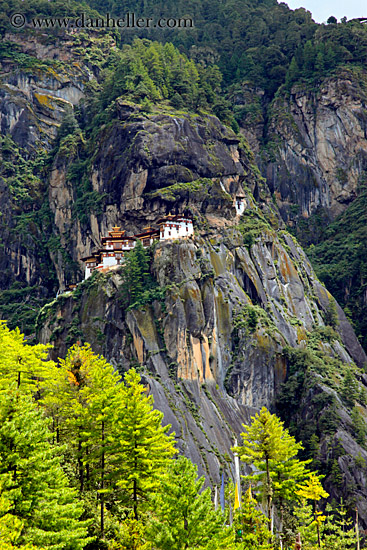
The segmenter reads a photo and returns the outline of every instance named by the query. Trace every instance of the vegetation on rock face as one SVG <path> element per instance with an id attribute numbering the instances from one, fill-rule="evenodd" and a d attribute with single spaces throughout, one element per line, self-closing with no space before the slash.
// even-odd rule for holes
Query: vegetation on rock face
<path id="1" fill-rule="evenodd" d="M 138 308 L 146 304 L 152 303 L 155 300 L 160 300 L 164 299 L 165 289 L 159 287 L 150 273 L 150 261 L 149 254 L 144 248 L 140 240 L 138 240 L 135 247 L 125 255 L 125 262 L 121 272 L 122 283 L 119 297 L 123 306 L 127 309 Z"/>
<path id="2" fill-rule="evenodd" d="M 0 156 L 1 160 L 0 175 L 2 181 L 1 194 L 3 203 L 3 210 L 0 216 L 0 225 L 2 232 L 0 247 L 0 261 L 2 266 L 0 298 L 1 302 L 0 309 L 3 317 L 8 319 L 10 326 L 14 328 L 19 325 L 28 334 L 32 334 L 34 330 L 34 324 L 38 310 L 47 300 L 50 288 L 55 284 L 55 277 L 49 254 L 49 249 L 47 241 L 47 233 L 50 229 L 51 219 L 50 213 L 45 195 L 46 189 L 45 183 L 46 173 L 46 153 L 43 148 L 30 154 L 25 148 L 18 146 L 10 136 L 6 135 L 0 139 Z M 38 272 L 20 268 L 17 278 L 13 273 L 14 269 L 10 259 L 9 251 L 14 251 L 19 247 L 38 263 Z M 42 285 L 38 284 L 42 278 Z"/>
<path id="3" fill-rule="evenodd" d="M 216 66 L 206 67 L 197 64 L 182 54 L 171 44 L 164 44 L 136 39 L 132 45 L 125 45 L 120 52 L 117 52 L 110 71 L 105 75 L 98 107 L 98 112 L 109 106 L 115 99 L 121 96 L 136 103 L 145 100 L 145 109 L 148 101 L 154 102 L 169 100 L 176 109 L 181 107 L 194 111 L 200 108 L 207 108 L 215 102 L 221 79 L 221 74 Z"/>
<path id="4" fill-rule="evenodd" d="M 366 300 L 367 280 L 367 189 L 364 185 L 360 193 L 347 210 L 326 228 L 319 244 L 312 245 L 308 248 L 307 252 L 319 277 L 342 307 L 353 326 L 364 348 L 367 349 L 367 305 Z"/>

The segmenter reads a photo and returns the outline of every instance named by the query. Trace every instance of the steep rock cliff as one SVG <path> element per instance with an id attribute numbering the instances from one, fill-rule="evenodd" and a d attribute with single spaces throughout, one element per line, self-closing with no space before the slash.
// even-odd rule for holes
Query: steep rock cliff
<path id="1" fill-rule="evenodd" d="M 353 491 L 344 487 L 335 488 L 332 476 L 327 477 L 332 496 L 343 495 L 356 498 L 363 522 L 367 520 L 367 509 L 364 503 L 365 489 L 356 481 L 360 471 L 343 458 L 346 453 L 367 459 L 367 452 L 353 440 L 353 424 L 348 410 L 339 396 L 347 369 L 357 373 L 354 362 L 363 368 L 367 359 L 342 311 L 338 308 L 339 323 L 335 330 L 325 325 L 331 297 L 317 279 L 301 248 L 287 232 L 276 233 L 264 219 L 256 204 L 252 202 L 238 226 L 203 231 L 196 225 L 196 236 L 182 241 L 158 243 L 152 250 L 152 271 L 166 298 L 128 311 L 122 305 L 122 276 L 124 268 L 104 275 L 96 275 L 43 308 L 38 319 L 40 341 L 54 342 L 54 357 L 65 355 L 67 346 L 76 340 L 91 342 L 95 351 L 102 353 L 122 372 L 132 366 L 137 366 L 154 397 L 156 406 L 165 413 L 165 421 L 172 424 L 179 448 L 194 460 L 212 483 L 219 483 L 220 473 L 232 468 L 230 446 L 253 411 L 264 405 L 271 409 L 280 394 L 282 400 L 279 410 L 298 418 L 298 424 L 319 437 L 320 443 L 315 457 L 309 450 L 307 436 L 305 443 L 311 457 L 318 460 L 328 476 L 335 459 L 338 468 L 356 482 Z M 307 377 L 298 403 L 289 409 L 289 390 L 283 384 L 295 370 L 293 354 L 309 354 L 315 364 L 298 366 L 300 376 Z M 365 375 L 358 374 L 360 392 L 367 383 Z M 330 430 L 323 429 L 331 416 L 336 420 Z M 367 415 L 365 404 L 360 403 L 362 417 Z M 250 234 L 252 243 L 245 245 Z"/>
<path id="2" fill-rule="evenodd" d="M 100 239 L 114 225 L 121 225 L 129 232 L 136 232 L 170 211 L 177 213 L 187 212 L 206 223 L 221 226 L 236 218 L 234 199 L 236 195 L 244 193 L 244 182 L 256 198 L 262 196 L 265 210 L 272 213 L 274 218 L 279 217 L 265 185 L 260 176 L 247 143 L 222 124 L 216 117 L 178 113 L 166 107 L 155 107 L 152 113 L 147 113 L 138 106 L 117 99 L 116 106 L 116 118 L 109 124 L 101 128 L 93 144 L 94 152 L 91 162 L 80 160 L 82 146 L 57 155 L 51 171 L 49 190 L 49 200 L 56 226 L 56 233 L 63 248 L 71 252 L 73 261 L 82 266 L 80 258 L 87 255 L 101 243 Z M 61 288 L 65 288 L 67 272 L 62 258 L 54 256 Z M 82 276 L 80 271 L 74 274 L 74 281 Z"/>
<path id="3" fill-rule="evenodd" d="M 281 95 L 273 101 L 268 114 L 269 122 L 267 132 L 267 140 L 272 146 L 276 159 L 263 165 L 269 186 L 274 193 L 284 218 L 291 221 L 298 217 L 307 218 L 319 208 L 323 209 L 326 218 L 332 219 L 345 210 L 347 206 L 357 195 L 361 176 L 367 165 L 367 145 L 366 74 L 360 70 L 350 70 L 344 69 L 338 71 L 337 75 L 327 78 L 315 89 L 308 91 L 306 87 L 295 86 L 289 95 Z"/>
<path id="4" fill-rule="evenodd" d="M 42 33 L 24 31 L 20 34 L 7 33 L 2 43 L 0 62 L 0 127 L 2 136 L 0 150 L 1 165 L 0 170 L 1 236 L 0 258 L 1 315 L 10 320 L 12 326 L 19 324 L 27 333 L 31 332 L 37 307 L 57 291 L 56 275 L 50 255 L 53 250 L 60 248 L 57 239 L 51 239 L 53 220 L 48 206 L 47 191 L 49 152 L 53 146 L 61 123 L 67 113 L 71 113 L 83 94 L 84 87 L 98 70 L 96 65 L 112 42 L 108 37 L 95 38 L 92 42 L 88 37 L 71 39 L 66 35 L 55 37 Z M 88 45 L 95 62 L 89 62 L 87 56 L 81 61 L 79 50 Z"/>
<path id="5" fill-rule="evenodd" d="M 45 294 L 83 278 L 81 257 L 90 253 L 111 226 L 118 224 L 132 234 L 170 211 L 191 214 L 195 223 L 195 237 L 186 241 L 161 243 L 152 249 L 151 272 L 164 295 L 162 299 L 128 311 L 122 305 L 121 275 L 117 272 L 89 279 L 73 293 L 65 293 L 42 309 L 38 319 L 39 339 L 55 343 L 54 357 L 65 355 L 67 346 L 77 340 L 88 341 L 122 372 L 131 366 L 139 368 L 166 420 L 173 425 L 180 449 L 193 459 L 212 482 L 218 483 L 221 471 L 232 469 L 231 445 L 252 412 L 263 405 L 277 407 L 287 421 L 303 428 L 308 456 L 321 463 L 331 494 L 355 497 L 362 519 L 367 524 L 362 462 L 367 458 L 363 445 L 357 444 L 350 407 L 341 399 L 344 374 L 350 370 L 357 384 L 359 415 L 367 416 L 363 388 L 367 382 L 362 370 L 367 359 L 341 309 L 337 310 L 339 322 L 327 327 L 332 298 L 318 281 L 300 247 L 282 228 L 281 218 L 247 144 L 212 116 L 182 113 L 161 105 L 145 109 L 119 99 L 110 107 L 114 117 L 96 130 L 87 144 L 78 126 L 58 140 L 56 152 L 43 172 L 32 164 L 35 148 L 48 148 L 65 111 L 79 99 L 91 65 L 90 58 L 82 68 L 74 64 L 74 53 L 45 44 L 34 46 L 26 41 L 20 45 L 31 57 L 56 56 L 59 50 L 71 69 L 54 76 L 51 70 L 25 58 L 26 66 L 19 72 L 9 61 L 4 65 L 2 124 L 9 138 L 1 150 L 10 171 L 10 156 L 15 152 L 26 175 L 26 185 L 11 172 L 13 186 L 3 172 L 2 205 L 10 223 L 3 222 L 2 289 L 21 283 L 30 295 L 42 289 Z M 232 201 L 238 194 L 245 195 L 246 214 L 239 220 Z M 349 486 L 335 487 L 331 472 L 340 469 Z M 307 443 L 311 432 L 320 440 L 316 452 Z M 257 136 L 261 135 L 263 120 L 257 119 Z M 58 285 L 48 276 L 55 269 Z M 303 202 L 306 209 L 311 205 L 309 198 Z"/>

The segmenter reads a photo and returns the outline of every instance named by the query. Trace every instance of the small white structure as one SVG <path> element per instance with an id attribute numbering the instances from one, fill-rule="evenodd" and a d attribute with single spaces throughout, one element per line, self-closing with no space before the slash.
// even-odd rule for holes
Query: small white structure
<path id="1" fill-rule="evenodd" d="M 246 206 L 246 203 L 244 195 L 237 195 L 234 200 L 234 207 L 235 205 L 237 215 L 242 215 L 245 210 Z"/>
<path id="2" fill-rule="evenodd" d="M 97 267 L 98 263 L 98 258 L 95 256 L 89 256 L 91 257 L 82 258 L 82 259 L 85 263 L 85 279 L 86 279 L 91 275 L 93 270 Z"/>
<path id="3" fill-rule="evenodd" d="M 184 238 L 194 234 L 193 224 L 192 220 L 183 216 L 179 215 L 175 216 L 170 214 L 165 217 L 160 219 L 157 223 L 160 227 L 160 240 Z"/>

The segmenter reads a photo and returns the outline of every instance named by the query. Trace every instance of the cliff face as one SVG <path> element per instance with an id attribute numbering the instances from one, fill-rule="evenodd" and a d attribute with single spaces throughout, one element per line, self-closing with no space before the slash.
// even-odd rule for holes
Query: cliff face
<path id="1" fill-rule="evenodd" d="M 77 50 L 88 45 L 92 54 L 97 45 L 76 37 L 72 40 L 66 36 L 54 37 L 41 33 L 29 35 L 25 32 L 20 34 L 7 34 L 3 39 L 0 69 L 0 122 L 1 132 L 0 157 L 1 161 L 0 174 L 1 236 L 0 258 L 1 312 L 2 316 L 9 319 L 13 326 L 18 324 L 29 334 L 38 306 L 57 291 L 56 274 L 50 254 L 60 249 L 57 239 L 50 240 L 53 224 L 52 215 L 48 207 L 48 155 L 54 144 L 58 129 L 66 114 L 72 111 L 83 95 L 84 87 L 99 68 L 85 58 L 81 63 Z M 96 40 L 101 57 L 109 39 Z"/>
<path id="2" fill-rule="evenodd" d="M 48 44 L 44 36 L 42 41 L 28 39 L 16 35 L 8 34 L 3 38 L 9 49 L 9 57 L 3 58 L 1 65 L 0 94 L 0 121 L 2 135 L 9 134 L 17 145 L 25 149 L 30 153 L 34 152 L 41 148 L 50 149 L 56 136 L 57 130 L 66 112 L 71 110 L 80 100 L 83 95 L 84 86 L 92 76 L 92 72 L 85 66 L 81 66 L 73 59 L 72 48 L 74 43 L 60 40 L 55 44 Z"/>
<path id="3" fill-rule="evenodd" d="M 272 117 L 271 128 L 284 135 L 280 156 L 271 167 L 270 191 L 256 166 L 248 143 L 211 116 L 182 113 L 165 106 L 139 107 L 120 98 L 110 108 L 113 115 L 105 124 L 95 127 L 88 142 L 74 119 L 54 143 L 55 128 L 78 100 L 89 77 L 98 70 L 84 54 L 85 65 L 77 65 L 75 49 L 24 42 L 26 68 L 19 70 L 7 62 L 3 68 L 2 125 L 9 135 L 2 145 L 4 164 L 0 201 L 5 216 L 2 225 L 2 285 L 13 299 L 19 282 L 28 297 L 42 290 L 46 298 L 53 290 L 83 279 L 83 264 L 79 259 L 98 247 L 112 225 L 120 225 L 131 235 L 169 212 L 189 214 L 194 220 L 195 236 L 187 240 L 160 243 L 152 247 L 150 270 L 162 297 L 130 310 L 123 306 L 122 276 L 118 271 L 90 278 L 71 293 L 64 293 L 42 309 L 38 318 L 39 341 L 54 343 L 53 357 L 64 356 L 68 346 L 78 340 L 87 341 L 122 372 L 134 365 L 139 369 L 167 423 L 172 423 L 180 449 L 193 459 L 212 482 L 218 483 L 221 471 L 232 469 L 231 445 L 250 415 L 261 406 L 276 407 L 298 435 L 297 426 L 302 426 L 307 456 L 321 463 L 331 495 L 356 498 L 362 520 L 367 524 L 366 492 L 360 465 L 367 457 L 363 444 L 358 444 L 349 406 L 342 397 L 344 375 L 350 371 L 355 379 L 359 416 L 367 417 L 364 389 L 367 382 L 362 370 L 367 360 L 346 317 L 317 279 L 301 247 L 285 230 L 271 191 L 279 200 L 284 217 L 288 217 L 288 203 L 299 200 L 306 215 L 321 202 L 333 213 L 356 184 L 358 170 L 363 168 L 364 152 L 351 133 L 348 143 L 336 132 L 335 150 L 353 163 L 353 151 L 359 160 L 345 188 L 339 188 L 329 173 L 336 168 L 336 154 L 326 161 L 326 151 L 334 138 L 329 133 L 320 147 L 323 123 L 360 116 L 351 107 L 350 95 L 342 95 L 337 82 L 331 99 L 331 81 L 323 104 L 312 94 L 291 95 L 289 116 Z M 55 153 L 39 165 L 34 164 L 41 150 L 56 144 Z M 237 217 L 233 199 L 242 194 L 246 209 L 242 218 Z M 338 468 L 349 484 L 335 488 L 333 474 Z M 60 51 L 56 65 L 40 63 L 38 56 L 53 56 Z M 306 192 L 314 173 L 319 175 L 319 191 Z M 290 174 L 298 173 L 297 186 L 292 196 Z M 264 120 L 255 114 L 258 140 Z M 314 434 L 320 445 L 312 449 L 307 440 Z M 336 115 L 330 101 L 344 105 Z M 10 159 L 14 153 L 18 159 L 13 168 Z M 289 106 L 278 105 L 282 114 Z M 261 102 L 261 92 L 253 91 Z M 346 459 L 350 454 L 361 459 Z"/>
<path id="4" fill-rule="evenodd" d="M 302 250 L 286 232 L 278 235 L 266 224 L 257 229 L 253 244 L 245 246 L 244 241 L 252 229 L 242 224 L 204 235 L 198 229 L 195 237 L 183 241 L 159 243 L 154 250 L 151 270 L 166 296 L 161 300 L 126 312 L 122 306 L 121 272 L 93 276 L 71 293 L 64 294 L 41 311 L 39 319 L 39 337 L 42 342 L 53 341 L 55 357 L 65 355 L 67 346 L 76 340 L 91 342 L 95 351 L 102 353 L 121 371 L 136 365 L 154 396 L 156 406 L 165 413 L 165 421 L 172 424 L 180 449 L 194 460 L 213 483 L 219 483 L 220 472 L 231 468 L 231 444 L 250 414 L 263 405 L 272 408 L 279 394 L 283 396 L 283 411 L 286 392 L 281 385 L 294 370 L 291 353 L 314 354 L 318 363 L 309 367 L 304 363 L 297 374 L 310 377 L 297 404 L 287 411 L 289 421 L 297 417 L 300 424 L 315 432 L 320 441 L 317 458 L 328 473 L 335 459 L 339 470 L 354 479 L 360 471 L 351 469 L 340 450 L 367 458 L 366 450 L 354 441 L 350 414 L 338 396 L 345 372 L 356 363 L 363 367 L 367 359 L 342 311 L 338 308 L 339 324 L 336 331 L 324 325 L 331 297 L 317 280 Z M 367 510 L 363 502 L 364 488 L 357 486 L 352 494 L 357 500 L 363 522 L 367 519 Z M 346 487 L 335 489 L 333 479 L 329 476 L 328 483 L 333 496 L 347 495 Z M 337 420 L 332 430 L 324 430 L 324 425 L 333 413 Z M 367 382 L 364 376 L 359 376 L 358 386 L 361 390 Z M 362 414 L 367 415 L 366 405 L 361 405 Z"/>
<path id="5" fill-rule="evenodd" d="M 266 210 L 277 216 L 276 209 L 270 200 L 270 196 L 259 175 L 246 142 L 220 123 L 216 117 L 179 114 L 172 110 L 155 107 L 153 113 L 147 113 L 137 106 L 118 100 L 116 106 L 116 119 L 100 130 L 92 161 L 85 166 L 83 176 L 89 187 L 87 192 L 78 179 L 70 177 L 70 167 L 77 165 L 80 154 L 80 148 L 57 155 L 51 173 L 49 189 L 49 203 L 54 216 L 57 234 L 62 246 L 71 251 L 74 263 L 89 254 L 92 249 L 100 246 L 100 240 L 113 225 L 122 225 L 128 232 L 135 233 L 170 211 L 177 213 L 186 212 L 207 224 L 220 227 L 226 225 L 235 219 L 234 197 L 244 193 L 244 181 L 257 199 L 262 193 Z M 66 286 L 64 263 L 58 264 L 55 257 L 60 286 Z M 89 200 L 89 208 L 85 209 L 85 203 Z M 80 270 L 75 277 L 81 278 Z"/>
<path id="6" fill-rule="evenodd" d="M 308 218 L 320 208 L 325 219 L 332 219 L 345 210 L 348 204 L 356 197 L 361 176 L 367 165 L 367 146 L 366 135 L 367 123 L 365 73 L 361 71 L 343 69 L 334 77 L 327 78 L 319 85 L 307 91 L 307 87 L 294 86 L 289 94 L 283 94 L 276 98 L 266 110 L 266 125 L 260 91 L 244 88 L 243 94 L 239 94 L 234 99 L 243 109 L 242 129 L 259 152 L 260 142 L 264 134 L 267 144 L 266 151 L 258 155 L 259 163 L 272 193 L 274 193 L 283 218 L 288 222 L 302 218 Z"/>

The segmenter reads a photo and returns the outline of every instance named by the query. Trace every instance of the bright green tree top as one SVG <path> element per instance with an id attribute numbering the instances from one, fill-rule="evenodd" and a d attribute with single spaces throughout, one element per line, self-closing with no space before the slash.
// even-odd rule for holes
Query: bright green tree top
<path id="1" fill-rule="evenodd" d="M 69 488 L 67 479 L 60 465 L 59 449 L 50 445 L 48 423 L 41 412 L 28 396 L 10 390 L 3 393 L 0 406 L 0 474 L 10 474 L 4 481 L 3 494 L 12 504 L 8 513 L 19 519 L 23 524 L 18 543 L 29 542 L 47 549 L 58 550 L 81 550 L 89 542 L 86 523 L 78 520 L 83 510 L 76 492 Z"/>
<path id="2" fill-rule="evenodd" d="M 120 478 L 119 486 L 125 490 L 133 506 L 136 520 L 138 516 L 138 505 L 147 500 L 156 488 L 161 474 L 167 464 L 167 460 L 173 456 L 177 451 L 174 445 L 174 434 L 167 435 L 171 426 L 162 426 L 163 415 L 160 411 L 153 409 L 153 397 L 146 394 L 146 390 L 141 383 L 140 376 L 133 368 L 125 374 L 124 398 L 124 415 L 117 420 L 119 455 L 117 466 Z"/>
<path id="3" fill-rule="evenodd" d="M 197 479 L 197 466 L 186 458 L 181 457 L 176 460 L 171 461 L 168 470 L 161 480 L 159 490 L 153 500 L 156 517 L 151 522 L 148 532 L 153 543 L 153 547 L 162 550 L 207 549 L 218 549 L 229 550 L 234 542 L 233 530 L 224 527 L 224 518 L 221 513 L 215 511 L 211 499 L 211 493 L 209 487 L 203 491 L 204 478 Z"/>

